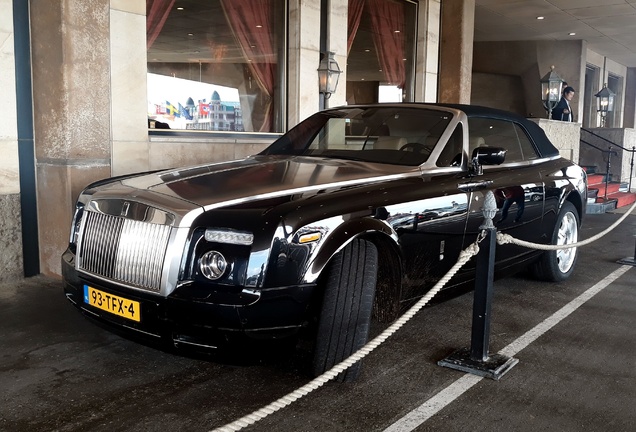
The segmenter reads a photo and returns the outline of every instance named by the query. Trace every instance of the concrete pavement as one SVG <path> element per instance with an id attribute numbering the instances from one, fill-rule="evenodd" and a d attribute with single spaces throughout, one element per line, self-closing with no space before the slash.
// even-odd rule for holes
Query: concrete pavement
<path id="1" fill-rule="evenodd" d="M 478 380 L 422 422 L 422 410 L 432 398 L 444 399 L 448 388 L 465 374 L 438 366 L 436 362 L 457 349 L 470 345 L 472 293 L 465 294 L 424 309 L 365 360 L 359 381 L 349 384 L 330 383 L 290 406 L 244 430 L 249 431 L 494 431 L 636 431 L 636 270 L 630 268 L 515 354 L 520 363 L 499 381 Z M 0 284 L 0 431 L 204 431 L 219 427 L 257 409 L 305 384 L 310 379 L 303 373 L 303 359 L 292 353 L 227 360 L 181 356 L 133 342 L 107 331 L 87 320 L 65 300 L 60 281 L 42 276 Z M 497 352 L 526 334 L 622 267 L 616 261 L 635 253 L 636 216 L 630 216 L 614 231 L 592 245 L 581 248 L 576 271 L 570 280 L 561 284 L 542 283 L 519 276 L 496 281 L 490 351 Z M 612 224 L 621 214 L 587 215 L 579 237 L 588 238 Z"/>

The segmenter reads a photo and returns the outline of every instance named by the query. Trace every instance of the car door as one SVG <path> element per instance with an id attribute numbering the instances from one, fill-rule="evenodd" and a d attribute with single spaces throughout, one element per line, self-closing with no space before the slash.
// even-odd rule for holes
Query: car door
<path id="1" fill-rule="evenodd" d="M 424 176 L 422 183 L 406 190 L 395 191 L 394 195 L 406 198 L 402 203 L 385 207 L 389 216 L 387 220 L 397 234 L 402 252 L 402 262 L 405 275 L 402 288 L 402 298 L 406 300 L 414 298 L 431 288 L 458 260 L 464 241 L 464 232 L 468 215 L 469 192 L 456 189 L 457 177 L 461 170 L 461 157 L 464 150 L 464 128 L 459 122 L 452 132 L 447 132 L 449 139 L 439 139 L 444 145 L 438 148 L 433 157 L 436 163 L 437 172 Z M 418 197 L 413 199 L 407 197 Z"/>
<path id="2" fill-rule="evenodd" d="M 541 227 L 545 197 L 544 185 L 539 171 L 532 161 L 538 159 L 538 154 L 523 127 L 512 121 L 479 117 L 469 118 L 469 155 L 478 146 L 500 147 L 506 150 L 506 156 L 503 164 L 494 166 L 485 166 L 481 176 L 473 177 L 471 181 L 481 184 L 483 188 L 471 190 L 468 217 L 464 247 L 476 239 L 481 229 L 484 219 L 482 210 L 487 193 L 493 192 L 498 210 L 493 221 L 498 230 L 519 239 L 538 243 L 542 232 Z M 514 245 L 503 245 L 496 248 L 496 263 L 500 268 L 521 259 L 523 255 L 533 253 L 533 250 Z M 474 268 L 474 259 L 467 265 L 467 269 Z"/>
<path id="3" fill-rule="evenodd" d="M 468 194 L 449 187 L 456 178 L 452 174 L 435 179 L 440 182 L 429 195 L 429 197 L 388 206 L 386 210 L 389 215 L 387 221 L 397 234 L 402 254 L 402 265 L 404 272 L 402 291 L 403 300 L 415 298 L 434 285 L 457 261 L 462 248 L 468 208 Z M 421 188 L 425 192 L 434 188 L 425 186 Z"/>

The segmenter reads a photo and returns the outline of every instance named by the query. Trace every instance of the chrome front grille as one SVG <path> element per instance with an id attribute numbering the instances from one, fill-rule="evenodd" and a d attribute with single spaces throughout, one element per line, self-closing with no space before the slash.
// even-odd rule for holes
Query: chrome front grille
<path id="1" fill-rule="evenodd" d="M 85 211 L 78 245 L 77 264 L 79 269 L 94 275 L 106 278 L 149 291 L 159 292 L 165 255 L 170 235 L 171 226 L 146 222 L 90 211 Z"/>

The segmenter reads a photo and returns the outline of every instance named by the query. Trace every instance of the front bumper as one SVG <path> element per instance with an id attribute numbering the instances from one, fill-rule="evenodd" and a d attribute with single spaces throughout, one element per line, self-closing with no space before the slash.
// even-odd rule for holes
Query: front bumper
<path id="1" fill-rule="evenodd" d="M 293 335 L 306 325 L 310 317 L 311 305 L 316 293 L 316 284 L 279 287 L 252 291 L 239 289 L 229 293 L 227 288 L 204 284 L 190 284 L 179 287 L 166 297 L 156 294 L 129 288 L 76 272 L 73 251 L 67 250 L 62 257 L 62 272 L 66 297 L 86 315 L 120 332 L 148 340 L 167 342 L 179 347 L 219 348 L 246 338 L 277 339 Z M 137 322 L 103 311 L 84 302 L 84 285 L 140 303 L 141 320 Z"/>

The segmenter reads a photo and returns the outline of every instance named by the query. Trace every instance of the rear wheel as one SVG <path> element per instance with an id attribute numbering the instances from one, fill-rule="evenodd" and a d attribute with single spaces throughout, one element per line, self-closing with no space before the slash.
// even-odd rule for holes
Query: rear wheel
<path id="1" fill-rule="evenodd" d="M 539 260 L 533 267 L 533 272 L 536 277 L 542 280 L 551 281 L 562 281 L 567 279 L 573 271 L 577 256 L 577 248 L 560 249 L 555 251 L 545 251 Z M 579 216 L 575 208 L 571 203 L 566 201 L 561 210 L 554 228 L 551 245 L 564 245 L 576 243 L 578 239 Z"/>
<path id="2" fill-rule="evenodd" d="M 375 292 L 378 267 L 378 251 L 373 243 L 360 239 L 355 239 L 333 258 L 326 271 L 324 298 L 320 315 L 313 358 L 312 369 L 314 375 L 318 376 L 346 358 L 365 344 L 368 338 Z M 360 361 L 337 376 L 339 382 L 356 380 L 360 370 Z"/>

